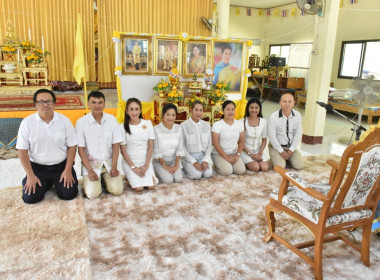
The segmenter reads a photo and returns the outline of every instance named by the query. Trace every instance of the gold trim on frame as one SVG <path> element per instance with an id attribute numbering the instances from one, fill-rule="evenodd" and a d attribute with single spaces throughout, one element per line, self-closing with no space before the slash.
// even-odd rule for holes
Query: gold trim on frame
<path id="1" fill-rule="evenodd" d="M 177 67 L 178 73 L 182 74 L 181 73 L 182 67 L 182 44 L 181 40 L 177 39 L 173 39 L 169 37 L 155 37 L 154 40 L 154 58 L 153 56 L 154 64 L 154 75 L 164 76 L 168 75 L 174 63 L 173 54 L 171 54 L 171 59 L 167 59 L 167 55 L 169 55 L 169 53 L 165 53 L 165 49 L 161 49 L 159 46 L 159 42 L 161 41 L 172 42 L 177 42 Z M 168 44 L 167 44 L 163 47 L 165 48 Z M 165 67 L 167 70 L 162 69 Z"/>
<path id="2" fill-rule="evenodd" d="M 188 48 L 189 44 L 194 45 L 206 45 L 205 49 L 206 53 L 204 54 L 201 53 L 200 55 L 204 56 L 205 60 L 204 70 L 202 74 L 197 73 L 197 78 L 204 77 L 205 73 L 208 68 L 210 62 L 210 58 L 212 54 L 211 51 L 211 41 L 209 40 L 200 40 L 194 41 L 196 40 L 191 40 L 185 43 L 184 42 L 183 51 L 183 77 L 193 77 L 194 73 L 188 71 L 189 63 L 187 57 Z M 190 57 L 192 51 L 190 49 Z"/>
<path id="3" fill-rule="evenodd" d="M 122 75 L 152 75 L 152 60 L 153 54 L 152 41 L 152 37 L 144 36 L 137 36 L 121 35 L 122 49 Z M 139 70 L 133 69 L 128 69 L 127 66 L 128 65 L 134 66 L 133 54 L 128 54 L 127 58 L 126 51 L 126 40 L 136 40 L 147 41 L 147 48 L 146 57 L 142 54 L 140 58 L 139 68 Z M 140 70 L 140 68 L 144 63 L 146 66 L 146 70 Z M 143 53 L 143 50 L 140 51 Z"/>
<path id="4" fill-rule="evenodd" d="M 245 44 L 244 42 L 239 42 L 232 40 L 213 40 L 212 43 L 212 68 L 215 76 L 215 66 L 217 65 L 214 65 L 215 51 L 215 44 L 220 43 L 226 43 L 232 45 L 241 45 L 241 63 L 240 61 L 241 67 L 241 68 L 237 70 L 240 70 L 240 75 L 239 77 L 240 81 L 240 85 L 239 90 L 237 90 L 233 91 L 233 90 L 225 92 L 228 94 L 235 93 L 242 93 L 243 88 L 244 84 L 244 79 L 242 75 L 242 73 L 245 73 L 245 65 L 242 65 L 246 63 L 245 62 L 244 55 L 243 57 Z"/>

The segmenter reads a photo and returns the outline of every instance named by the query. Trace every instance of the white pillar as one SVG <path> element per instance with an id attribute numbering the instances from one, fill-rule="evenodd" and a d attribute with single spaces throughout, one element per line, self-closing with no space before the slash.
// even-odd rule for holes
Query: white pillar
<path id="1" fill-rule="evenodd" d="M 229 18 L 230 0 L 218 0 L 217 3 L 217 37 L 224 38 L 228 38 L 229 20 Z"/>
<path id="2" fill-rule="evenodd" d="M 322 143 L 326 114 L 326 110 L 315 103 L 319 101 L 327 103 L 328 97 L 328 92 L 330 83 L 332 66 L 339 13 L 339 5 L 340 1 L 324 1 L 325 5 L 324 14 L 321 18 L 315 14 L 314 18 L 315 24 L 314 34 L 313 53 L 311 59 L 308 83 L 305 116 L 303 123 L 303 133 L 302 142 L 309 144 L 315 144 Z"/>

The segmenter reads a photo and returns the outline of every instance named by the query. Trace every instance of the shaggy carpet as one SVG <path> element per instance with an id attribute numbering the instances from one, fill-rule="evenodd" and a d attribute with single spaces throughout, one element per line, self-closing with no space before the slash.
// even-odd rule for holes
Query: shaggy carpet
<path id="1" fill-rule="evenodd" d="M 138 194 L 126 188 L 123 194 L 117 197 L 104 193 L 97 199 L 84 201 L 91 252 L 90 254 L 93 279 L 313 279 L 313 270 L 295 254 L 276 241 L 265 243 L 262 239 L 267 230 L 264 208 L 269 199 L 269 194 L 279 187 L 281 177 L 273 171 L 265 173 L 247 173 L 242 176 L 221 177 L 217 175 L 210 179 L 195 181 L 184 179 L 183 183 L 169 186 L 161 185 L 154 191 L 148 191 Z M 371 267 L 367 268 L 360 261 L 359 254 L 339 241 L 325 245 L 323 253 L 323 272 L 325 279 L 379 279 L 380 263 L 380 251 L 379 238 L 373 235 L 371 246 Z M 325 163 L 327 158 L 339 158 L 332 156 L 311 156 L 305 158 L 305 169 L 299 173 L 311 182 L 315 182 L 328 179 L 330 170 Z M 307 229 L 284 215 L 277 216 L 278 224 L 277 232 L 295 241 L 310 240 L 311 236 Z M 360 232 L 347 233 L 358 240 Z"/>
<path id="2" fill-rule="evenodd" d="M 26 205 L 21 198 L 21 187 L 0 189 L 0 279 L 76 279 L 80 280 L 87 279 L 92 279 L 89 252 L 89 243 L 87 237 L 87 230 L 82 196 L 70 201 L 63 201 L 59 199 L 52 192 L 48 192 L 44 201 L 34 205 Z"/>

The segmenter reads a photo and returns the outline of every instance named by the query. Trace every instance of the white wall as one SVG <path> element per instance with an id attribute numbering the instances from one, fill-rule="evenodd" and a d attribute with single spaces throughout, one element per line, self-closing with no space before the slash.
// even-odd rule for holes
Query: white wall
<path id="1" fill-rule="evenodd" d="M 239 16 L 235 14 L 235 7 L 231 6 L 230 11 L 229 37 L 257 38 L 262 40 L 262 44 L 259 55 L 262 58 L 269 54 L 269 44 L 276 44 L 298 43 L 307 42 L 312 42 L 314 34 L 314 16 L 310 15 L 300 16 L 300 11 L 295 3 L 277 8 L 279 15 L 278 17 L 273 16 L 275 8 L 271 10 L 272 16 L 266 16 L 266 10 L 263 10 L 263 16 L 258 16 L 257 9 L 252 9 L 252 17 L 246 16 L 246 8 L 240 8 L 241 12 Z M 342 41 L 353 40 L 361 40 L 380 39 L 380 0 L 362 0 L 350 5 L 349 0 L 343 0 L 343 6 L 340 11 L 336 41 L 334 48 L 334 55 L 331 80 L 336 88 L 350 88 L 351 80 L 337 78 L 339 65 L 340 54 Z M 281 17 L 281 9 L 287 9 L 288 13 L 286 18 Z M 292 17 L 290 14 L 292 8 L 296 8 L 296 16 Z M 323 18 L 318 19 L 323 20 Z"/>
<path id="2" fill-rule="evenodd" d="M 342 41 L 357 40 L 363 40 L 380 39 L 380 0 L 366 0 L 364 1 L 359 1 L 355 4 L 344 3 L 344 5 L 340 10 L 338 25 L 338 30 L 336 40 L 334 55 L 332 74 L 331 80 L 336 88 L 350 88 L 352 81 L 348 79 L 337 79 L 338 74 L 340 55 L 341 51 Z"/>
<path id="3" fill-rule="evenodd" d="M 230 20 L 228 33 L 230 38 L 253 39 L 263 39 L 263 24 L 262 18 L 257 15 L 257 10 L 252 9 L 252 15 L 247 17 L 246 8 L 240 8 L 241 13 L 240 16 L 237 16 L 235 11 L 236 7 L 232 6 L 230 8 L 230 13 L 229 20 Z M 255 46 L 249 50 L 249 55 L 254 54 L 258 54 L 262 58 L 262 46 Z"/>

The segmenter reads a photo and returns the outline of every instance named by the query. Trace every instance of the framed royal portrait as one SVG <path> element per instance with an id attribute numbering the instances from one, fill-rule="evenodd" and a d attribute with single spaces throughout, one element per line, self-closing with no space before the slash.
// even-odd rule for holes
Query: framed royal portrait
<path id="1" fill-rule="evenodd" d="M 179 73 L 181 73 L 181 56 L 182 52 L 181 45 L 181 41 L 179 40 L 164 38 L 155 38 L 154 47 L 155 45 L 154 60 L 154 75 L 166 75 L 170 72 L 175 64 Z"/>
<path id="2" fill-rule="evenodd" d="M 152 37 L 122 35 L 122 61 L 123 62 L 122 73 L 124 75 L 132 74 L 133 75 L 152 75 Z"/>
<path id="3" fill-rule="evenodd" d="M 232 93 L 241 92 L 242 80 L 241 76 L 243 71 L 243 42 L 225 41 L 213 41 L 213 60 L 212 64 L 214 74 L 214 78 L 212 84 L 215 85 L 219 82 L 222 82 L 226 84 L 231 83 L 229 92 Z"/>
<path id="4" fill-rule="evenodd" d="M 209 63 L 208 59 L 210 55 L 211 43 L 207 41 L 190 41 L 184 44 L 183 68 L 183 77 L 193 77 L 194 73 L 198 77 L 204 77 L 206 71 Z"/>

